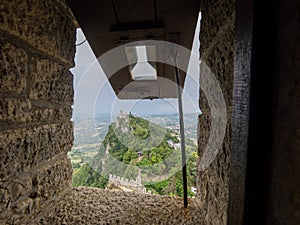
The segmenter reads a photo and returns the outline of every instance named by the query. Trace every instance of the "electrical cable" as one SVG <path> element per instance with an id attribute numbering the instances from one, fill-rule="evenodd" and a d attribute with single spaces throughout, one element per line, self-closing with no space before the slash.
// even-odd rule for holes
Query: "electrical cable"
<path id="1" fill-rule="evenodd" d="M 80 43 L 75 45 L 76 47 L 81 45 L 87 41 L 87 39 L 86 39 Z"/>

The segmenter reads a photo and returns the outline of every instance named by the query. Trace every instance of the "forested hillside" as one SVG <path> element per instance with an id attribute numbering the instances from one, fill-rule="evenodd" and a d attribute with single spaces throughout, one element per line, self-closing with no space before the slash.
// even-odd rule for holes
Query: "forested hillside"
<path id="1" fill-rule="evenodd" d="M 163 128 L 142 118 L 130 114 L 118 117 L 116 122 L 111 124 L 98 152 L 90 162 L 73 163 L 74 170 L 73 179 L 73 186 L 85 186 L 105 188 L 108 182 L 107 175 L 112 174 L 133 180 L 138 175 L 139 169 L 142 171 L 142 181 L 146 188 L 153 193 L 164 195 L 179 196 L 183 196 L 182 180 L 180 166 L 181 162 L 180 158 L 181 152 L 178 147 L 180 140 L 176 132 Z M 187 167 L 189 194 L 192 197 L 191 187 L 195 187 L 196 173 L 196 164 L 197 158 L 196 147 L 188 138 L 186 141 L 187 159 Z M 165 177 L 166 179 L 156 183 L 157 177 Z"/>

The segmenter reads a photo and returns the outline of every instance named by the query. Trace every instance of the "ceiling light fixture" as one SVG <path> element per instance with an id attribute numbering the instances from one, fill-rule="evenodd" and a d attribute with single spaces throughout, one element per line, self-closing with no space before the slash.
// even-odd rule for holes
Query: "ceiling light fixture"
<path id="1" fill-rule="evenodd" d="M 125 47 L 125 51 L 129 62 L 132 65 L 128 68 L 130 68 L 130 72 L 132 80 L 144 80 L 142 81 L 148 80 L 150 81 L 157 80 L 157 71 L 155 67 L 151 64 L 149 63 L 148 58 L 153 59 L 155 58 L 156 52 L 155 46 L 135 46 L 133 47 Z M 133 63 L 137 63 L 134 66 L 133 65 L 132 67 Z"/>

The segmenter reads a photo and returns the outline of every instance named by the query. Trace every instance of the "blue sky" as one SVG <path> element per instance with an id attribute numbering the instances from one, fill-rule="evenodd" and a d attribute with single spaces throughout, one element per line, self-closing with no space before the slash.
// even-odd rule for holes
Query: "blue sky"
<path id="1" fill-rule="evenodd" d="M 161 114 L 174 113 L 178 112 L 177 105 L 177 99 L 144 100 L 140 100 L 136 101 L 132 100 L 118 100 L 103 71 L 97 61 L 87 41 L 76 48 L 75 67 L 70 70 L 74 76 L 74 86 L 75 94 L 73 110 L 75 114 L 83 114 L 88 115 L 110 113 L 113 111 L 113 114 L 118 113 L 121 108 L 126 112 L 128 110 L 137 115 Z M 200 113 L 198 104 L 199 94 L 199 64 L 197 63 L 192 66 L 190 62 L 188 69 L 188 74 L 183 91 L 183 107 L 184 113 Z M 200 15 L 196 29 L 192 51 L 199 59 L 199 41 Z M 76 43 L 80 43 L 86 39 L 81 29 L 77 29 L 77 39 Z"/>

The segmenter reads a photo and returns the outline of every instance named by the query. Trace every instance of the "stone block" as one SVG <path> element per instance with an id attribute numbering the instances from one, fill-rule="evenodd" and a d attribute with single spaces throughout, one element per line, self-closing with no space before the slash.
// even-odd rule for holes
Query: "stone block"
<path id="1" fill-rule="evenodd" d="M 10 197 L 12 201 L 16 201 L 19 197 L 25 195 L 31 188 L 31 179 L 27 179 L 27 182 L 22 183 L 19 181 L 15 181 L 11 182 L 8 186 L 8 190 L 10 194 Z"/>
<path id="2" fill-rule="evenodd" d="M 14 98 L 10 98 L 6 99 L 2 98 L 0 100 L 0 122 L 10 121 L 23 122 L 30 122 L 31 120 L 31 108 L 32 108 L 31 104 L 29 100 L 18 99 Z"/>
<path id="3" fill-rule="evenodd" d="M 209 53 L 204 60 L 204 61 L 213 73 L 218 81 L 223 93 L 227 108 L 231 107 L 232 103 L 233 79 L 233 57 L 234 53 L 233 40 L 233 24 L 231 24 L 224 35 L 223 34 L 222 39 L 218 40 L 216 44 L 209 50 Z M 213 86 L 212 89 L 213 91 Z"/>
<path id="4" fill-rule="evenodd" d="M 16 0 L 12 1 L 4 0 L 0 4 L 0 19 L 1 17 L 0 29 L 10 34 L 18 37 L 24 40 L 34 48 L 58 59 L 72 67 L 74 63 L 73 57 L 75 53 L 75 48 L 76 32 L 74 24 L 71 17 L 68 13 L 67 10 L 62 7 L 58 7 L 57 1 L 26 0 Z"/>
<path id="5" fill-rule="evenodd" d="M 41 204 L 47 200 L 51 200 L 53 196 L 56 196 L 67 188 L 71 188 L 72 176 L 72 165 L 70 160 L 65 153 L 65 157 L 58 160 L 53 163 L 49 164 L 45 164 L 45 166 L 36 173 L 33 178 L 33 188 L 34 192 L 31 194 L 40 202 L 37 204 Z"/>
<path id="6" fill-rule="evenodd" d="M 201 22 L 200 37 L 201 35 L 200 42 L 200 50 L 202 53 L 206 51 L 215 40 L 216 36 L 218 39 L 218 33 L 221 32 L 224 27 L 227 27 L 228 24 L 234 24 L 234 18 L 235 0 L 225 0 L 227 1 L 220 0 L 214 1 L 216 0 L 207 0 L 201 2 L 201 16 L 202 14 Z M 221 36 L 220 38 L 224 35 Z"/>
<path id="7" fill-rule="evenodd" d="M 15 98 L 0 98 L 0 122 L 22 123 L 45 122 L 50 122 L 57 121 L 57 122 L 70 120 L 72 116 L 72 111 L 71 107 L 57 108 L 50 108 L 49 103 L 45 102 L 39 102 L 31 101 L 27 99 Z"/>
<path id="8" fill-rule="evenodd" d="M 0 198 L 0 218 L 9 218 L 8 222 L 12 224 L 22 224 L 22 218 L 35 210 L 37 211 L 40 209 L 40 205 L 49 200 L 53 200 L 52 198 L 71 186 L 72 168 L 71 163 L 66 154 L 63 155 L 56 160 L 52 160 L 45 163 L 43 167 L 36 171 L 26 174 L 21 178 L 1 183 L 2 188 L 0 190 L 1 197 Z"/>
<path id="9" fill-rule="evenodd" d="M 4 213 L 10 208 L 11 202 L 7 189 L 3 188 L 1 188 L 0 189 L 0 219 L 2 218 Z M 2 187 L 2 185 L 0 182 L 1 187 Z M 1 223 L 1 219 L 0 221 Z"/>
<path id="10" fill-rule="evenodd" d="M 19 174 L 23 172 L 27 172 L 34 167 L 43 163 L 54 156 L 63 152 L 66 153 L 71 149 L 73 143 L 72 122 L 66 122 L 64 123 L 59 123 L 28 128 L 22 128 L 13 130 L 1 131 L 0 134 L 0 167 L 2 168 L 0 172 L 0 182 L 15 174 Z"/>
<path id="11" fill-rule="evenodd" d="M 79 187 L 81 188 L 74 189 L 63 197 L 54 207 L 48 208 L 49 212 L 45 212 L 38 218 L 34 218 L 34 220 L 28 220 L 29 224 L 33 222 L 36 224 L 83 224 L 81 225 L 92 224 L 102 225 L 109 224 L 129 224 L 133 225 L 150 224 L 183 224 L 188 225 L 203 224 L 203 210 L 199 208 L 194 199 L 189 199 L 189 206 L 186 210 L 183 206 L 182 199 L 174 197 L 154 195 L 149 194 L 149 195 L 125 192 L 111 191 L 95 188 Z"/>
<path id="12" fill-rule="evenodd" d="M 0 218 L 6 216 L 10 214 L 12 209 L 19 208 L 17 207 L 24 208 L 20 206 L 23 204 L 18 205 L 20 199 L 27 199 L 30 192 L 31 192 L 32 186 L 32 181 L 30 177 L 29 176 L 25 176 L 18 179 L 13 179 L 9 181 L 0 183 L 1 188 L 0 191 L 1 195 L 0 202 Z"/>
<path id="13" fill-rule="evenodd" d="M 32 58 L 32 63 L 30 66 L 31 79 L 31 83 L 29 89 L 29 97 L 32 99 L 43 99 L 53 103 L 58 103 L 66 105 L 71 105 L 73 102 L 73 77 L 69 70 L 66 69 L 61 65 L 48 60 L 43 60 L 35 58 Z"/>
<path id="14" fill-rule="evenodd" d="M 14 46 L 0 38 L 0 92 L 14 92 L 19 94 L 25 90 L 26 86 L 26 81 L 28 72 L 27 71 L 27 67 L 28 57 L 25 51 L 19 48 Z"/>

